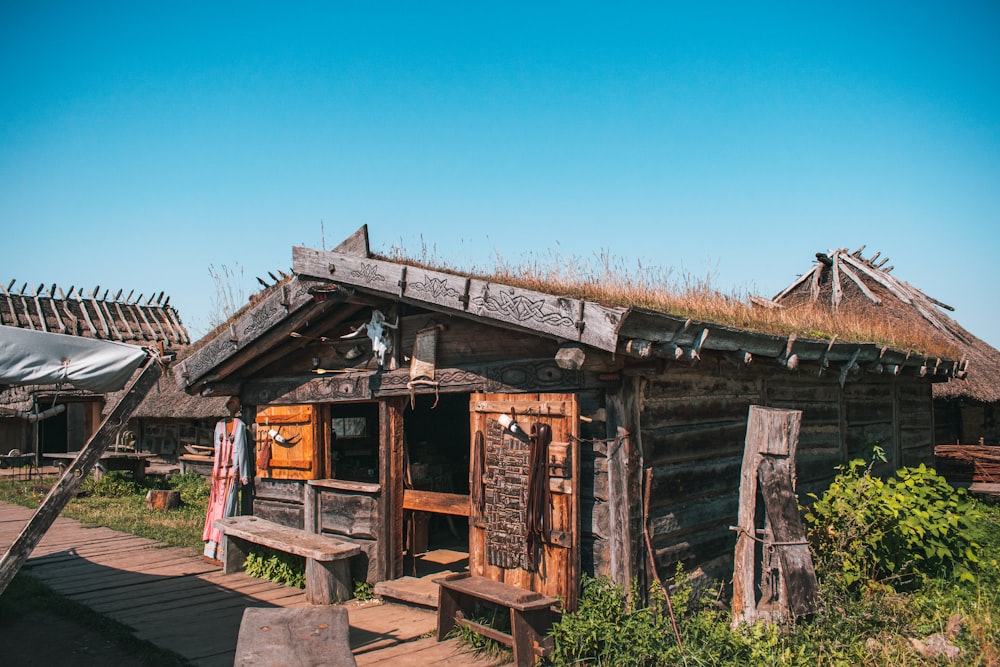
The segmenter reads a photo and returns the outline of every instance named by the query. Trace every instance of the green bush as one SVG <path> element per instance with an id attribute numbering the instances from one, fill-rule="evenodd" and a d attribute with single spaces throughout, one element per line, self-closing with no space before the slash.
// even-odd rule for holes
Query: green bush
<path id="1" fill-rule="evenodd" d="M 651 589 L 649 606 L 640 606 L 641 590 L 634 582 L 627 596 L 623 587 L 605 578 L 595 578 L 584 575 L 578 609 L 564 614 L 549 632 L 555 642 L 551 660 L 555 665 L 571 665 L 581 663 L 604 665 L 655 665 L 670 664 L 676 656 L 676 646 L 669 616 L 664 610 L 665 596 L 658 586 Z"/>
<path id="2" fill-rule="evenodd" d="M 856 590 L 870 580 L 905 588 L 923 577 L 955 577 L 961 580 L 975 581 L 970 569 L 978 562 L 979 545 L 974 541 L 973 526 L 982 517 L 964 489 L 954 489 L 936 472 L 922 464 L 914 468 L 902 468 L 886 481 L 871 475 L 871 466 L 856 458 L 844 467 L 821 497 L 808 494 L 815 502 L 805 513 L 808 536 L 819 572 L 826 575 L 827 581 L 845 590 Z"/>
<path id="3" fill-rule="evenodd" d="M 376 597 L 374 591 L 373 585 L 365 581 L 360 581 L 356 580 L 354 583 L 353 593 L 353 597 L 358 600 L 365 601 L 374 599 Z"/>
<path id="4" fill-rule="evenodd" d="M 166 482 L 171 489 L 180 491 L 182 502 L 186 504 L 197 504 L 207 501 L 210 495 L 211 488 L 204 478 L 196 472 L 190 471 L 185 473 L 170 476 Z"/>
<path id="5" fill-rule="evenodd" d="M 286 585 L 301 588 L 305 588 L 305 565 L 303 557 L 262 547 L 256 547 L 249 552 L 244 564 L 245 570 L 248 575 Z"/>
<path id="6" fill-rule="evenodd" d="M 110 471 L 102 476 L 99 480 L 95 480 L 93 475 L 87 477 L 81 485 L 81 490 L 88 495 L 109 498 L 125 498 L 139 493 L 140 489 L 130 474 L 124 471 Z"/>

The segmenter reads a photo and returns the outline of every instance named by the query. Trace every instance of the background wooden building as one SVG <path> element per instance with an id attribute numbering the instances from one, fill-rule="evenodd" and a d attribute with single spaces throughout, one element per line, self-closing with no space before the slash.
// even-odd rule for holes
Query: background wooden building
<path id="1" fill-rule="evenodd" d="M 880 319 L 895 327 L 921 332 L 927 339 L 937 339 L 954 350 L 954 358 L 961 360 L 959 377 L 961 381 L 934 384 L 934 407 L 935 439 L 936 444 L 975 444 L 1000 445 L 1000 352 L 968 331 L 946 314 L 953 309 L 894 276 L 888 258 L 878 253 L 867 259 L 862 256 L 863 248 L 852 252 L 842 249 L 818 254 L 815 264 L 795 282 L 776 296 L 774 301 L 787 308 L 820 306 L 846 317 L 868 317 Z"/>
<path id="2" fill-rule="evenodd" d="M 119 342 L 156 349 L 161 354 L 183 355 L 191 341 L 178 313 L 161 291 L 151 297 L 117 294 L 96 287 L 90 292 L 72 287 L 66 292 L 57 286 L 29 288 L 26 284 L 15 290 L 13 282 L 0 287 L 0 325 Z M 0 451 L 6 453 L 13 449 L 39 454 L 79 451 L 125 391 L 106 395 L 54 385 L 0 388 Z M 162 382 L 144 400 L 120 435 L 141 450 L 173 458 L 186 440 L 211 442 L 211 429 L 215 419 L 226 415 L 224 399 L 207 400 L 185 394 L 172 383 Z M 208 434 L 202 432 L 207 424 Z"/>
<path id="3" fill-rule="evenodd" d="M 171 369 L 180 386 L 193 395 L 241 397 L 246 420 L 257 423 L 258 447 L 269 447 L 270 465 L 258 473 L 255 513 L 285 524 L 354 539 L 367 555 L 353 566 L 357 577 L 380 583 L 412 575 L 437 548 L 465 554 L 471 572 L 574 601 L 580 572 L 609 576 L 622 583 L 647 576 L 651 562 L 664 577 L 680 562 L 711 575 L 730 575 L 740 473 L 749 405 L 761 405 L 802 410 L 797 476 L 800 490 L 819 489 L 834 473 L 834 466 L 877 442 L 896 464 L 931 460 L 933 443 L 932 385 L 960 372 L 957 363 L 875 345 L 779 336 L 701 322 L 656 311 L 597 303 L 374 257 L 364 227 L 332 252 L 294 247 L 292 273 L 199 343 L 190 355 Z M 532 482 L 525 450 L 502 424 L 509 417 L 528 432 L 544 424 L 552 429 L 543 488 Z M 541 487 L 547 506 L 548 531 L 526 538 L 524 507 Z"/>

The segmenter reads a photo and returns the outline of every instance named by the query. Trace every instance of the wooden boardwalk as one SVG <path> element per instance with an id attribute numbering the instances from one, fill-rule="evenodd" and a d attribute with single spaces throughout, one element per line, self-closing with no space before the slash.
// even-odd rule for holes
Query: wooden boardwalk
<path id="1" fill-rule="evenodd" d="M 253 578 L 241 573 L 227 574 L 190 551 L 101 527 L 88 527 L 72 519 L 58 517 L 21 571 L 36 577 L 61 594 L 133 629 L 136 636 L 183 656 L 194 665 L 209 667 L 232 666 L 241 618 L 246 607 L 308 607 L 303 590 Z M 455 641 L 437 642 L 432 636 L 436 626 L 436 612 L 418 606 L 354 602 L 347 603 L 350 623 L 350 643 L 358 665 L 484 666 L 489 664 L 461 652 Z M 32 514 L 32 510 L 0 502 L 0 552 L 10 546 Z"/>

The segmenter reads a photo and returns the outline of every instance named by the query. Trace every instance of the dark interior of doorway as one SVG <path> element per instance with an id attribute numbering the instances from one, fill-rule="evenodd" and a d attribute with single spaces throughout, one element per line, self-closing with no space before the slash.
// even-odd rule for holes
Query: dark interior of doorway
<path id="1" fill-rule="evenodd" d="M 69 451 L 67 439 L 68 423 L 68 413 L 66 411 L 38 422 L 38 437 L 41 453 L 65 453 Z"/>
<path id="2" fill-rule="evenodd" d="M 407 488 L 468 496 L 469 490 L 470 419 L 468 394 L 419 395 L 404 413 L 404 475 Z M 454 571 L 468 568 L 468 517 L 426 512 L 406 512 L 404 537 L 406 556 L 404 567 L 408 575 L 419 576 L 442 571 Z"/>

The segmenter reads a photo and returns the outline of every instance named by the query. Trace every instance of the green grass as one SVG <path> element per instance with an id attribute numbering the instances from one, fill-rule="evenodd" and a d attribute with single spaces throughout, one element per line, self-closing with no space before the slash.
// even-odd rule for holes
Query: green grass
<path id="1" fill-rule="evenodd" d="M 95 484 L 90 477 L 82 483 L 79 495 L 68 503 L 61 515 L 89 525 L 102 526 L 191 550 L 200 554 L 203 548 L 202 535 L 208 496 L 208 485 L 194 473 L 172 477 L 166 486 L 151 479 L 145 484 L 134 484 L 126 473 L 112 472 Z M 54 479 L 32 481 L 14 480 L 0 482 L 0 500 L 35 509 L 44 499 Z M 145 505 L 146 490 L 168 486 L 181 490 L 182 505 L 178 508 L 165 511 L 147 509 Z"/>

